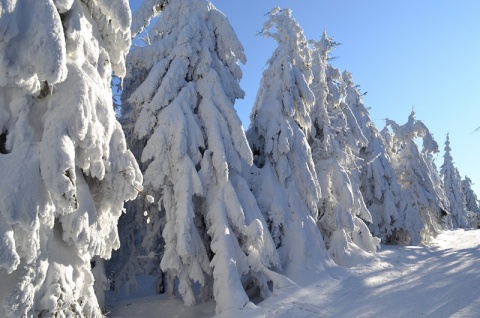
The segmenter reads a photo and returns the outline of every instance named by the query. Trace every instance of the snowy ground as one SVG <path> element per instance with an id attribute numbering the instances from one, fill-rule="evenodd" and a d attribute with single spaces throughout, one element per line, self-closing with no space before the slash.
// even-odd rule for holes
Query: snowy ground
<path id="1" fill-rule="evenodd" d="M 310 274 L 301 276 L 300 286 L 275 291 L 275 295 L 257 305 L 239 312 L 226 312 L 216 318 L 238 317 L 247 318 L 257 317 L 280 318 L 337 317 L 480 317 L 480 230 L 457 230 L 443 232 L 427 247 L 382 246 L 375 259 L 363 266 L 350 269 L 334 268 L 320 274 Z M 155 317 L 210 317 L 214 315 L 214 303 L 209 303 L 191 307 L 184 307 L 181 301 L 176 299 L 166 299 L 161 296 L 151 296 L 111 304 L 108 318 Z"/>

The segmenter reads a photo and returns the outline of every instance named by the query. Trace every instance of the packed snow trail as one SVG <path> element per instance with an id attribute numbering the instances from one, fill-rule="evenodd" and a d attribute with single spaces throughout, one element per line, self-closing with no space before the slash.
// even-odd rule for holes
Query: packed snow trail
<path id="1" fill-rule="evenodd" d="M 443 232 L 427 246 L 382 246 L 376 257 L 366 265 L 350 269 L 335 268 L 319 274 L 305 273 L 298 275 L 302 287 L 276 290 L 273 296 L 251 308 L 240 311 L 225 312 L 216 318 L 232 317 L 247 318 L 255 317 L 276 318 L 336 317 L 468 317 L 478 317 L 480 310 L 480 268 L 478 264 L 480 257 L 480 230 L 456 230 Z M 179 300 L 161 300 L 161 296 L 129 300 L 129 307 L 125 302 L 115 304 L 109 317 L 158 317 L 162 316 L 177 317 L 209 317 L 214 315 L 214 304 L 203 304 L 192 307 L 183 307 Z"/>

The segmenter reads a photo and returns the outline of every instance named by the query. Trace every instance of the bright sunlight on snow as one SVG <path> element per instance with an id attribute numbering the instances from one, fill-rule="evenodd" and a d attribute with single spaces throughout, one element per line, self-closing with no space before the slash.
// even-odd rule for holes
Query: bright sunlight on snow
<path id="1" fill-rule="evenodd" d="M 258 304 L 240 311 L 227 311 L 216 317 L 236 317 L 243 318 L 264 317 L 275 318 L 337 317 L 475 317 L 480 311 L 480 267 L 478 263 L 480 256 L 480 230 L 460 230 L 444 231 L 427 246 L 410 246 L 382 245 L 374 260 L 363 266 L 347 269 L 335 267 L 318 274 L 304 273 L 302 286 L 274 290 L 274 296 Z M 215 315 L 215 306 L 213 302 L 190 307 L 185 307 L 180 299 L 166 299 L 163 295 L 137 298 L 113 303 L 108 318 L 159 317 L 160 312 L 163 317 L 210 317 Z"/>

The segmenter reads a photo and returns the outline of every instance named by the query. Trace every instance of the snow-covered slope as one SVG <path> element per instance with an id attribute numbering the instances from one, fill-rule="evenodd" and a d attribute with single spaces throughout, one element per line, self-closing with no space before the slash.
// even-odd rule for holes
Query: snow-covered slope
<path id="1" fill-rule="evenodd" d="M 225 312 L 219 317 L 257 317 L 280 318 L 329 317 L 477 317 L 480 310 L 480 267 L 477 262 L 480 257 L 480 230 L 460 230 L 442 232 L 429 246 L 418 247 L 390 246 L 383 245 L 377 254 L 377 258 L 365 265 L 347 270 L 337 267 L 318 274 L 311 273 L 304 276 L 304 281 L 299 281 L 299 286 L 276 290 L 275 295 L 260 303 L 254 308 L 247 308 L 242 311 Z M 211 303 L 190 307 L 184 307 L 182 301 L 177 299 L 166 299 L 161 296 L 151 296 L 111 304 L 109 318 L 138 317 L 212 317 L 215 312 L 215 305 Z"/>

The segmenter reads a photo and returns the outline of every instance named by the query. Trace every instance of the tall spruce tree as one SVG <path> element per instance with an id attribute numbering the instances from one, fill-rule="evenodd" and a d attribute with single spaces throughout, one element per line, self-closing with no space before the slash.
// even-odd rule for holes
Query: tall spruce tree
<path id="1" fill-rule="evenodd" d="M 123 210 L 124 201 L 135 198 L 142 182 L 141 175 L 133 155 L 127 149 L 123 133 L 113 111 L 110 85 L 112 70 L 120 77 L 125 74 L 124 57 L 130 45 L 130 29 L 131 18 L 128 0 L 109 2 L 97 0 L 48 1 L 44 0 L 28 1 L 4 0 L 0 15 L 0 132 L 4 138 L 0 155 L 0 269 L 0 317 L 102 317 L 101 304 L 106 283 L 101 258 L 109 258 L 112 250 L 119 247 L 117 221 Z M 96 261 L 92 274 L 91 259 Z"/>
<path id="2" fill-rule="evenodd" d="M 447 134 L 445 145 L 444 162 L 441 168 L 440 172 L 442 176 L 446 192 L 449 202 L 449 212 L 450 212 L 454 228 L 464 228 L 469 227 L 465 197 L 462 190 L 461 178 L 457 168 L 455 167 L 451 153 L 449 135 Z"/>
<path id="3" fill-rule="evenodd" d="M 150 223 L 139 249 L 145 253 L 144 257 L 156 257 L 159 242 L 165 241 L 159 266 L 167 276 L 167 289 L 174 293 L 174 280 L 178 280 L 178 291 L 187 305 L 193 304 L 198 297 L 215 296 L 217 313 L 229 308 L 242 308 L 249 300 L 242 285 L 245 280 L 259 287 L 263 296 L 270 294 L 268 282 L 272 273 L 266 268 L 280 265 L 277 253 L 266 222 L 243 176 L 243 170 L 252 165 L 252 155 L 240 121 L 233 106 L 236 99 L 244 96 L 239 84 L 242 73 L 238 63 L 245 62 L 243 48 L 225 16 L 206 0 L 173 0 L 166 6 L 158 22 L 150 32 L 152 44 L 132 51 L 127 60 L 129 74 L 125 82 L 124 105 L 127 129 L 133 134 L 132 141 L 139 144 L 145 179 L 145 191 L 159 198 L 158 211 L 147 211 Z M 192 287 L 194 281 L 204 286 L 201 295 L 196 294 Z M 159 216 L 165 214 L 163 222 Z M 137 214 L 145 213 L 138 209 Z"/>
<path id="4" fill-rule="evenodd" d="M 314 56 L 312 67 L 314 77 L 311 87 L 316 99 L 312 112 L 313 125 L 311 139 L 312 150 L 318 178 L 323 195 L 319 203 L 319 225 L 324 237 L 330 254 L 337 263 L 346 266 L 354 266 L 359 260 L 369 256 L 365 252 L 375 252 L 380 240 L 371 235 L 365 222 L 371 222 L 371 216 L 365 204 L 360 189 L 360 181 L 359 168 L 363 161 L 359 156 L 360 148 L 368 146 L 368 140 L 364 135 L 349 105 L 344 102 L 346 91 L 346 85 L 339 70 L 328 64 L 330 50 L 335 44 L 325 31 L 320 42 L 311 41 Z"/>
<path id="5" fill-rule="evenodd" d="M 292 16 L 290 9 L 273 8 L 268 14 L 268 19 L 264 24 L 261 32 L 263 36 L 273 38 L 277 43 L 277 47 L 268 61 L 267 69 L 264 71 L 251 115 L 251 121 L 247 136 L 254 154 L 255 171 L 252 183 L 253 191 L 266 218 L 287 273 L 303 270 L 321 268 L 325 263 L 327 255 L 322 237 L 316 225 L 317 215 L 317 203 L 321 194 L 308 142 L 311 127 L 310 110 L 314 102 L 314 96 L 309 87 L 312 77 L 310 67 L 311 59 L 307 41 L 301 28 Z"/>

